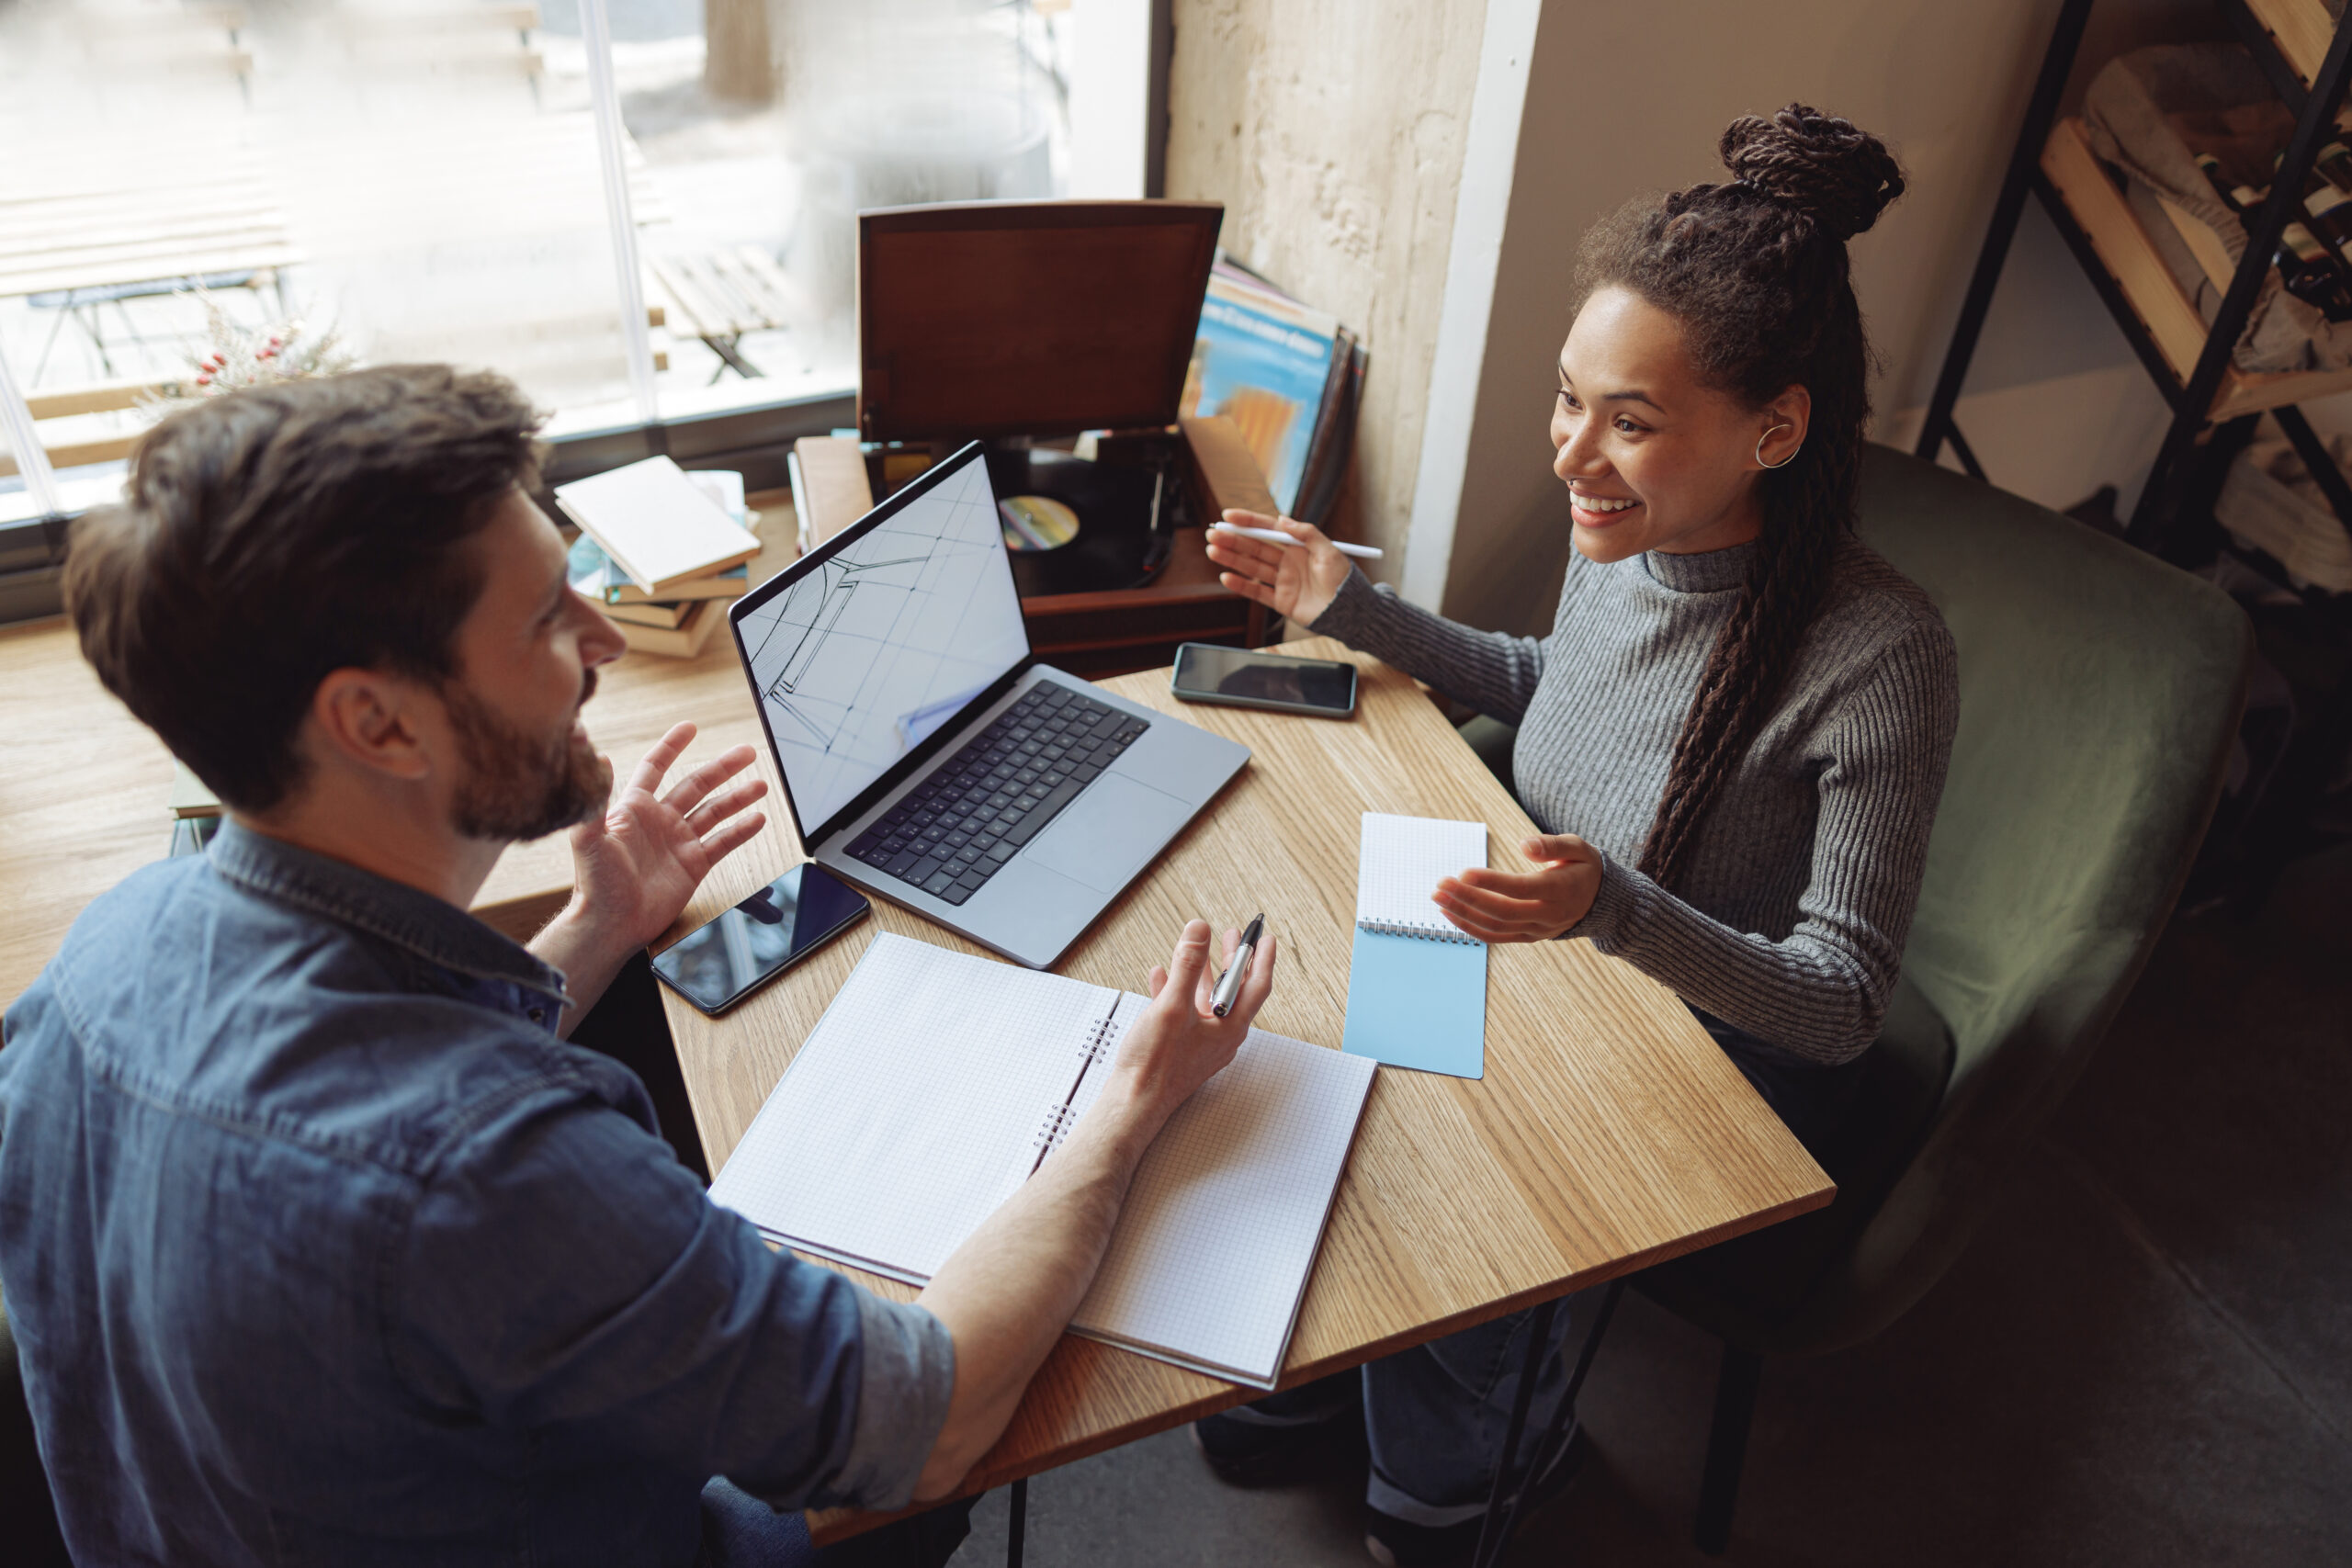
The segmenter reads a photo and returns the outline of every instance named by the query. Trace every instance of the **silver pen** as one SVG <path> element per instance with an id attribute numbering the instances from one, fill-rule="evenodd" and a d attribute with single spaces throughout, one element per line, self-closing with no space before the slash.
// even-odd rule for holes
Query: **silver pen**
<path id="1" fill-rule="evenodd" d="M 1218 980 L 1213 994 L 1213 1010 L 1216 1017 L 1225 1018 L 1232 1009 L 1262 933 L 1263 917 L 1261 913 L 1254 918 L 1246 929 L 1227 967 Z"/>

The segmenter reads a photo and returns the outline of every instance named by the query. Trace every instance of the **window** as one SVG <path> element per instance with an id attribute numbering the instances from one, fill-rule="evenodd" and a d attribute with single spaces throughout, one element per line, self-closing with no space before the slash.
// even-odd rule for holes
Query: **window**
<path id="1" fill-rule="evenodd" d="M 854 385 L 854 214 L 862 207 L 993 197 L 1140 195 L 1151 0 L 21 0 L 0 7 L 0 349 L 58 472 L 54 503 L 74 512 L 118 494 L 130 446 L 164 406 L 290 366 L 445 359 L 501 369 L 552 412 L 548 433 L 593 467 L 616 433 L 840 395 Z M 40 515 L 46 503 L 20 479 L 0 479 L 0 525 Z"/>
<path id="2" fill-rule="evenodd" d="M 668 419 L 854 386 L 854 214 L 861 209 L 933 201 L 1143 194 L 1140 160 L 1127 189 L 1107 190 L 1072 153 L 1072 77 L 1088 28 L 1102 40 L 1150 12 L 1142 0 L 867 0 L 854 6 L 800 0 L 774 11 L 762 0 L 712 0 L 614 11 L 612 52 L 622 118 L 643 164 L 639 235 L 669 353 L 659 380 L 660 412 Z M 577 28 L 577 11 L 549 6 L 549 32 Z M 1131 93 L 1124 111 L 1140 144 L 1143 104 Z"/>
<path id="3" fill-rule="evenodd" d="M 54 481 L 43 453 L 39 452 L 34 423 L 4 361 L 0 361 L 0 509 L 15 509 L 20 515 L 36 516 L 55 513 Z M 29 448 L 36 454 L 28 459 L 19 457 Z"/>
<path id="4" fill-rule="evenodd" d="M 54 480 L 35 431 L 35 423 L 4 360 L 0 360 L 0 517 L 53 518 L 61 513 Z M 12 528 L 0 524 L 0 623 L 53 614 L 60 606 L 60 529 L 56 524 L 25 521 Z"/>

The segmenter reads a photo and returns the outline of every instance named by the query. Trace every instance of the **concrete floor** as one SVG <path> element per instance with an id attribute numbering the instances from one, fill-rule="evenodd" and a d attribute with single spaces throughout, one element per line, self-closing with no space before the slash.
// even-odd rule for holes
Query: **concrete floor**
<path id="1" fill-rule="evenodd" d="M 2100 1053 L 1973 1247 L 1919 1306 L 1876 1341 L 1830 1357 L 1768 1364 L 1729 1561 L 1757 1564 L 2292 1564 L 2352 1562 L 2352 846 L 2298 864 L 2256 921 L 2211 914 L 2177 923 Z M 1220 1485 L 1178 1431 L 1038 1478 L 1032 1483 L 1027 1560 L 1032 1565 L 1360 1564 L 1359 1478 L 1339 1473 L 1296 1488 L 1245 1493 Z M 1515 1546 L 1510 1563 L 1703 1563 L 1687 1539 L 1715 1369 L 1715 1344 L 1631 1293 L 1597 1362 L 1584 1408 L 1600 1461 Z M 1002 1562 L 1002 1493 L 984 1500 L 956 1568 Z"/>

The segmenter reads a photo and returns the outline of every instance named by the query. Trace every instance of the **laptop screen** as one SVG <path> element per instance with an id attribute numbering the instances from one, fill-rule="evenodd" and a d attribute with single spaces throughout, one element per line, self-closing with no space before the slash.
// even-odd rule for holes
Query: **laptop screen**
<path id="1" fill-rule="evenodd" d="M 982 450 L 975 446 L 916 482 L 918 491 L 873 526 L 785 574 L 795 579 L 774 596 L 745 603 L 735 628 L 802 829 L 811 835 L 970 701 L 1014 668 L 1030 651 Z"/>

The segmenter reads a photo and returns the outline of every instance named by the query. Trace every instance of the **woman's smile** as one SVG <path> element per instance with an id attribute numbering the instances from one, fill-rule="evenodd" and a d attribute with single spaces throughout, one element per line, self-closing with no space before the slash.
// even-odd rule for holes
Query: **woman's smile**
<path id="1" fill-rule="evenodd" d="M 1642 504 L 1637 499 L 1627 497 L 1608 497 L 1587 493 L 1571 488 L 1572 508 L 1577 525 L 1589 528 L 1602 528 L 1622 521 L 1628 513 Z"/>

